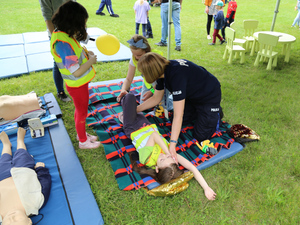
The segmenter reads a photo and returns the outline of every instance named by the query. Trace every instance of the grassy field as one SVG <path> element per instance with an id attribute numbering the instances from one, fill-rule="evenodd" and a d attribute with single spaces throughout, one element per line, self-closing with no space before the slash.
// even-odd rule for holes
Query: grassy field
<path id="1" fill-rule="evenodd" d="M 266 71 L 266 64 L 261 64 L 257 67 L 253 67 L 255 56 L 246 55 L 246 61 L 242 66 L 237 59 L 230 66 L 222 57 L 226 45 L 209 46 L 206 37 L 206 14 L 201 0 L 185 0 L 183 4 L 181 14 L 182 42 L 182 52 L 175 52 L 174 31 L 172 27 L 171 59 L 184 58 L 203 66 L 220 80 L 222 87 L 222 105 L 226 121 L 232 124 L 243 123 L 255 130 L 261 137 L 261 141 L 247 144 L 246 148 L 236 155 L 201 172 L 209 184 L 217 192 L 217 199 L 213 202 L 207 201 L 200 186 L 193 179 L 190 183 L 190 187 L 183 193 L 170 197 L 152 197 L 146 194 L 144 190 L 132 191 L 123 191 L 119 190 L 110 165 L 105 157 L 103 148 L 95 150 L 79 150 L 73 118 L 74 107 L 72 103 L 59 102 L 63 113 L 63 120 L 71 138 L 106 224 L 300 224 L 300 162 L 299 157 L 300 97 L 299 93 L 300 77 L 299 68 L 300 32 L 299 28 L 290 28 L 297 13 L 294 9 L 297 1 L 281 1 L 274 30 L 294 35 L 298 39 L 292 46 L 290 62 L 285 64 L 283 55 L 279 54 L 278 65 L 273 71 Z M 45 27 L 38 0 L 12 1 L 1 1 L 0 28 L 0 35 L 28 32 L 44 31 Z M 101 1 L 98 0 L 80 1 L 88 10 L 90 16 L 87 27 L 98 27 L 118 37 L 121 43 L 125 44 L 135 32 L 135 24 L 133 7 L 135 0 L 113 0 L 113 9 L 121 18 L 94 15 Z M 27 74 L 16 78 L 0 80 L 0 94 L 19 95 L 33 90 L 39 95 L 56 91 L 52 76 L 52 70 Z M 275 8 L 276 0 L 254 0 L 250 1 L 238 0 L 238 7 L 235 20 L 237 36 L 241 38 L 243 34 L 242 20 L 247 19 L 259 19 L 259 30 L 270 30 Z M 128 61 L 123 62 L 101 63 L 96 64 L 97 75 L 93 82 L 127 77 Z M 160 40 L 160 7 L 151 7 L 150 18 L 154 33 L 154 39 L 149 40 L 152 46 Z M 166 48 L 156 47 L 167 55 Z M 275 48 L 281 54 L 282 45 Z"/>

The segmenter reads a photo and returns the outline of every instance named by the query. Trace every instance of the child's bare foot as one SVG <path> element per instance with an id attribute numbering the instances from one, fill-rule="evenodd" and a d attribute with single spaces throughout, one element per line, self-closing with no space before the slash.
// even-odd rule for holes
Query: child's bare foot
<path id="1" fill-rule="evenodd" d="M 17 149 L 21 149 L 20 148 L 27 150 L 26 147 L 25 142 L 24 144 L 25 133 L 26 135 L 26 130 L 21 127 L 18 128 L 17 137 Z"/>
<path id="2" fill-rule="evenodd" d="M 12 146 L 7 134 L 3 131 L 0 134 L 0 139 L 2 142 L 3 143 L 2 154 L 7 153 L 11 155 L 12 154 L 11 151 L 11 146 Z"/>
<path id="3" fill-rule="evenodd" d="M 26 133 L 26 130 L 21 127 L 19 127 L 18 130 L 17 134 L 18 138 L 25 140 L 24 139 Z"/>
<path id="4" fill-rule="evenodd" d="M 0 133 L 0 140 L 2 141 L 3 145 L 5 144 L 9 144 L 11 147 L 11 144 L 7 134 L 3 131 Z"/>

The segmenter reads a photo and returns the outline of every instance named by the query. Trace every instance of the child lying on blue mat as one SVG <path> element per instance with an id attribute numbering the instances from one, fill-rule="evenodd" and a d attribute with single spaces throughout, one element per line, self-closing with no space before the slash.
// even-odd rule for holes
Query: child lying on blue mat
<path id="1" fill-rule="evenodd" d="M 51 177 L 48 170 L 42 162 L 35 163 L 33 157 L 28 152 L 24 143 L 24 139 L 26 132 L 23 128 L 19 127 L 18 129 L 17 146 L 17 150 L 12 157 L 11 143 L 6 133 L 4 132 L 0 133 L 0 139 L 3 144 L 2 154 L 0 160 L 0 224 L 5 225 L 11 224 L 26 225 L 33 224 L 29 216 L 38 215 L 38 211 L 47 203 L 49 197 L 51 185 Z"/>
<path id="2" fill-rule="evenodd" d="M 132 139 L 132 142 L 139 154 L 139 161 L 146 166 L 142 167 L 138 166 L 136 160 L 134 160 L 131 152 L 130 157 L 133 168 L 133 170 L 141 174 L 146 174 L 152 177 L 161 184 L 165 183 L 180 176 L 183 172 L 178 166 L 172 157 L 168 149 L 168 143 L 165 138 L 162 137 L 155 124 L 151 124 L 142 113 L 137 113 L 137 108 L 136 97 L 132 94 L 128 92 L 121 100 L 123 112 L 119 114 L 119 119 L 123 124 L 123 129 L 126 135 Z M 196 167 L 190 162 L 179 154 L 177 154 L 178 162 L 184 167 L 192 172 L 193 172 L 195 178 L 203 189 L 204 189 L 205 195 L 209 200 L 215 200 L 216 194 L 208 185 L 203 177 Z"/>

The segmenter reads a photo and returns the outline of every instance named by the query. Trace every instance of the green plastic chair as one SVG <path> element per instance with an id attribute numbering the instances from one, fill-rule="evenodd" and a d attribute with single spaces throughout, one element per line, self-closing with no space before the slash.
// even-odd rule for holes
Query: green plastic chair
<path id="1" fill-rule="evenodd" d="M 259 50 L 255 61 L 254 66 L 258 66 L 259 62 L 265 61 L 266 58 L 270 58 L 269 59 L 267 67 L 267 70 L 271 70 L 273 64 L 273 68 L 277 66 L 277 58 L 278 52 L 273 51 L 273 48 L 277 45 L 279 37 L 274 35 L 262 33 L 259 33 L 258 36 Z M 272 61 L 273 59 L 273 63 L 272 65 Z"/>
<path id="2" fill-rule="evenodd" d="M 225 32 L 227 41 L 227 43 L 223 57 L 223 59 L 227 59 L 228 55 L 229 55 L 228 63 L 231 64 L 233 59 L 233 55 L 235 52 L 235 58 L 237 58 L 239 52 L 241 56 L 240 64 L 245 62 L 245 49 L 242 47 L 238 45 L 234 45 L 233 42 L 235 38 L 235 31 L 231 28 L 226 28 Z"/>
<path id="3" fill-rule="evenodd" d="M 239 45 L 243 47 L 244 48 L 246 48 L 246 41 L 245 39 L 235 38 L 233 42 L 234 45 Z M 233 28 L 231 29 L 236 30 L 236 27 L 235 22 L 233 22 L 230 24 L 230 28 Z"/>
<path id="4" fill-rule="evenodd" d="M 259 21 L 257 20 L 245 20 L 243 21 L 244 25 L 245 34 L 243 38 L 246 40 L 246 51 L 249 51 L 250 47 L 254 42 L 254 39 L 253 34 L 257 28 L 258 26 Z"/>

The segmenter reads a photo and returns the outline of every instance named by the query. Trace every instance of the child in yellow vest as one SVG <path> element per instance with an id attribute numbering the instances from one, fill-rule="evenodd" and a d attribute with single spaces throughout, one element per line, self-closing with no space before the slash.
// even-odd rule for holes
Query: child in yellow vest
<path id="1" fill-rule="evenodd" d="M 98 148 L 101 143 L 97 141 L 97 136 L 93 136 L 87 133 L 85 127 L 88 108 L 89 97 L 88 86 L 89 82 L 95 77 L 95 71 L 92 65 L 97 63 L 97 56 L 92 52 L 85 53 L 85 52 L 79 42 L 87 38 L 86 25 L 88 14 L 85 8 L 80 3 L 69 1 L 61 5 L 52 18 L 52 22 L 55 27 L 55 29 L 51 37 L 51 52 L 64 80 L 66 84 L 66 87 L 73 100 L 75 107 L 75 112 L 74 116 L 77 135 L 77 140 L 79 140 L 79 148 L 84 149 L 89 149 Z"/>
<path id="2" fill-rule="evenodd" d="M 133 168 L 136 172 L 149 175 L 162 184 L 174 179 L 183 174 L 183 171 L 179 169 L 179 168 L 172 157 L 168 149 L 168 143 L 158 131 L 156 125 L 150 123 L 142 113 L 137 113 L 136 109 L 137 105 L 135 96 L 131 93 L 124 95 L 121 101 L 123 112 L 118 116 L 123 125 L 124 133 L 131 138 L 134 145 L 139 153 L 139 161 L 147 167 L 138 167 L 136 161 L 133 161 L 131 156 Z M 205 195 L 209 200 L 215 200 L 216 193 L 210 188 L 201 174 L 195 166 L 181 155 L 177 154 L 178 162 L 187 169 L 193 172 L 195 178 L 203 189 L 204 189 Z"/>

